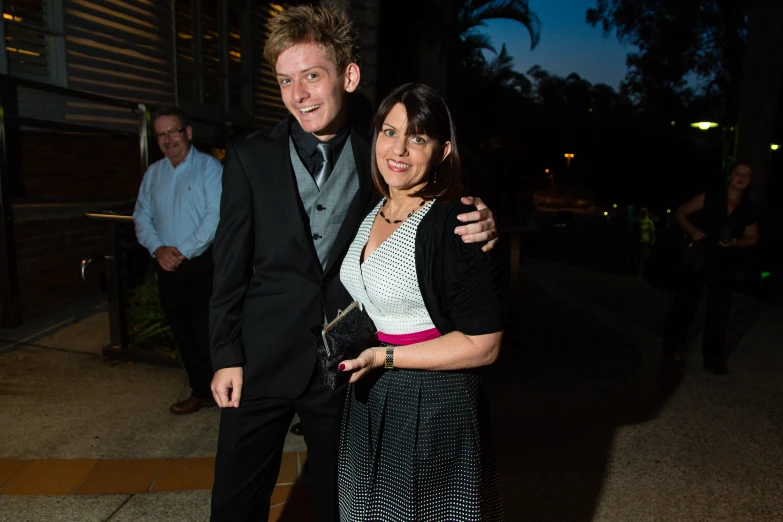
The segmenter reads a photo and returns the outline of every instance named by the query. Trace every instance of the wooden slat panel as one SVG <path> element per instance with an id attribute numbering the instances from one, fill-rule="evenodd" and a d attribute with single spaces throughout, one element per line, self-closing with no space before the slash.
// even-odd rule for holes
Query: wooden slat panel
<path id="1" fill-rule="evenodd" d="M 252 56 L 253 116 L 258 125 L 265 126 L 274 125 L 287 115 L 287 111 L 281 100 L 277 81 L 273 74 L 269 65 L 263 58 L 263 50 L 268 34 L 266 27 L 269 20 L 276 12 L 269 2 L 256 2 L 253 6 Z"/>
<path id="2" fill-rule="evenodd" d="M 142 102 L 153 106 L 172 103 L 174 98 L 173 34 L 170 2 L 161 0 L 154 1 L 126 0 L 63 0 L 69 87 L 79 90 L 101 94 L 120 99 Z M 65 120 L 101 126 L 134 128 L 137 124 L 129 114 L 119 114 L 112 108 L 68 101 Z"/>
<path id="3" fill-rule="evenodd" d="M 50 80 L 51 74 L 51 60 L 49 43 L 45 34 L 35 28 L 45 29 L 49 26 L 47 22 L 49 15 L 46 3 L 41 0 L 6 0 L 3 6 L 5 25 L 5 49 L 9 74 L 17 76 L 26 77 L 46 82 Z"/>

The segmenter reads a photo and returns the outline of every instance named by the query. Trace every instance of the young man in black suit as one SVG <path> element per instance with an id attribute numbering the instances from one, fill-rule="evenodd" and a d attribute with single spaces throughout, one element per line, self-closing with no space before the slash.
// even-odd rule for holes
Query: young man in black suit
<path id="1" fill-rule="evenodd" d="M 324 7 L 300 6 L 281 12 L 272 21 L 264 55 L 275 71 L 283 100 L 291 115 L 277 126 L 251 134 L 229 146 L 224 169 L 220 219 L 214 244 L 215 277 L 211 309 L 211 355 L 215 372 L 211 391 L 222 408 L 212 501 L 212 521 L 245 521 L 266 520 L 280 464 L 284 439 L 295 412 L 299 415 L 308 451 L 308 477 L 313 507 L 318 520 L 337 521 L 337 454 L 344 389 L 331 392 L 318 381 L 311 327 L 333 318 L 352 301 L 339 279 L 340 264 L 360 222 L 379 202 L 370 177 L 370 143 L 363 131 L 348 124 L 347 96 L 359 86 L 358 44 L 351 24 L 343 13 Z M 496 232 L 491 212 L 477 200 L 482 209 L 465 215 L 465 222 L 479 221 L 455 230 L 467 241 L 495 240 Z"/>

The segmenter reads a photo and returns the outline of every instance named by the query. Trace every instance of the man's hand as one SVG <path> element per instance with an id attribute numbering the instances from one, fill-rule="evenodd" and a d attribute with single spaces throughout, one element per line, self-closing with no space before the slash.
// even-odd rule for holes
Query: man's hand
<path id="1" fill-rule="evenodd" d="M 357 358 L 343 361 L 338 367 L 339 371 L 353 372 L 348 383 L 356 383 L 360 378 L 373 369 L 383 366 L 385 359 L 385 348 L 374 347 L 364 350 Z"/>
<path id="2" fill-rule="evenodd" d="M 174 271 L 186 258 L 176 247 L 166 246 L 162 246 L 155 250 L 154 254 L 161 268 L 167 271 Z"/>
<path id="3" fill-rule="evenodd" d="M 736 238 L 733 238 L 728 241 L 720 241 L 718 244 L 722 247 L 732 247 L 736 246 L 738 241 Z"/>
<path id="4" fill-rule="evenodd" d="M 497 242 L 497 231 L 493 213 L 483 202 L 479 197 L 463 197 L 461 200 L 463 204 L 475 206 L 477 210 L 466 214 L 461 214 L 456 217 L 463 222 L 470 222 L 470 224 L 456 228 L 455 233 L 462 236 L 463 242 L 470 243 L 488 241 L 482 248 L 483 252 L 488 252 L 494 248 Z"/>
<path id="5" fill-rule="evenodd" d="M 218 370 L 214 375 L 211 385 L 211 389 L 214 398 L 218 406 L 222 408 L 238 408 L 240 404 L 243 381 L 243 367 L 230 367 Z"/>

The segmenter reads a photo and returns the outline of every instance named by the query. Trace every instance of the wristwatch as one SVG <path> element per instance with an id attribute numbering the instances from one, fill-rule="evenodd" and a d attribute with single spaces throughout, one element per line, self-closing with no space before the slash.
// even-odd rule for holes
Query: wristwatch
<path id="1" fill-rule="evenodd" d="M 394 369 L 394 347 L 386 347 L 385 356 L 385 360 L 384 369 Z"/>

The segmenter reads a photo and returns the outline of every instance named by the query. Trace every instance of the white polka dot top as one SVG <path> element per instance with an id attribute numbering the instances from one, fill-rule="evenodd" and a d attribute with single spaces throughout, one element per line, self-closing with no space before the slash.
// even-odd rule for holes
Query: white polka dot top
<path id="1" fill-rule="evenodd" d="M 434 200 L 427 203 L 412 215 L 361 264 L 361 254 L 369 238 L 372 225 L 379 210 L 386 200 L 384 198 L 363 221 L 343 261 L 340 275 L 342 283 L 354 299 L 363 305 L 379 331 L 393 335 L 408 334 L 435 328 L 424 303 L 418 282 L 415 259 L 415 239 L 418 226 L 433 204 Z"/>

